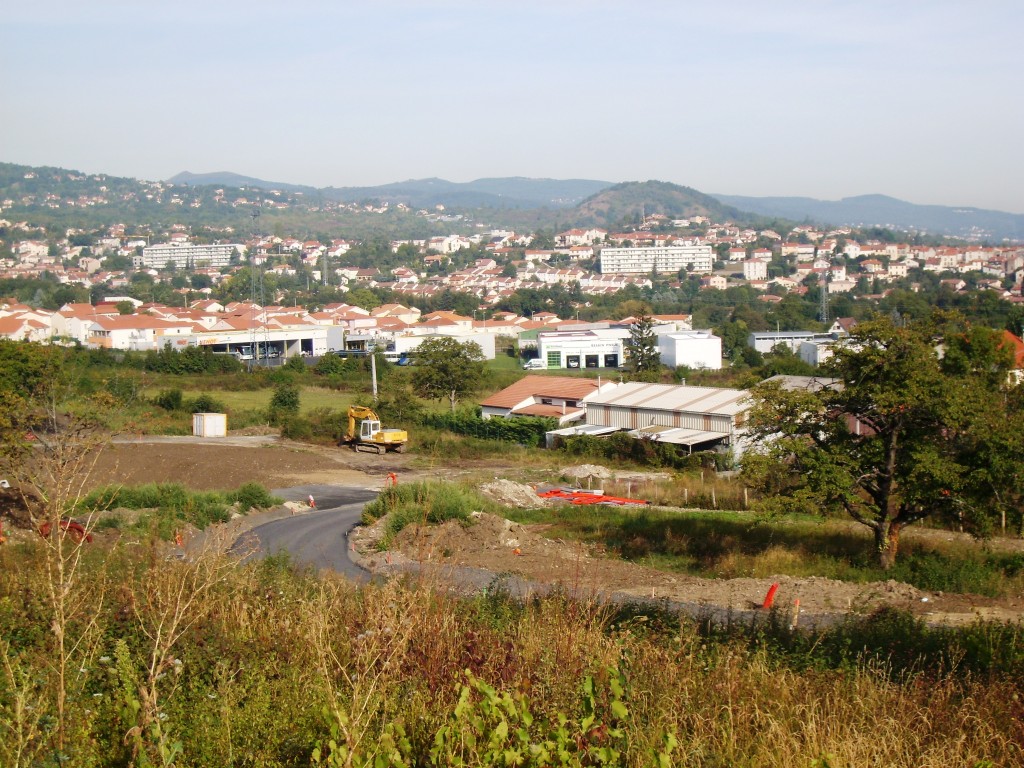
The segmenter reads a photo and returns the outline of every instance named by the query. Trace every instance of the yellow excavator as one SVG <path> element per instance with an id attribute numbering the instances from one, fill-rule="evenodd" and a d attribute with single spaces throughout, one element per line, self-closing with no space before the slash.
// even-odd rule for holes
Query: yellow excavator
<path id="1" fill-rule="evenodd" d="M 386 452 L 403 452 L 408 441 L 408 435 L 406 430 L 391 428 L 382 428 L 379 417 L 371 408 L 360 406 L 351 406 L 348 411 L 348 429 L 346 434 L 342 436 L 341 444 L 348 444 L 355 450 L 365 449 L 374 450 L 379 454 Z M 358 432 L 356 426 L 356 419 L 360 420 Z"/>

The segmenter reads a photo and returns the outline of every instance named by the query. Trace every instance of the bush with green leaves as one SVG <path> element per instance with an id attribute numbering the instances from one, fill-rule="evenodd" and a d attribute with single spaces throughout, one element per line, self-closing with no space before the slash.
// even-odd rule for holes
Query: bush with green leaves
<path id="1" fill-rule="evenodd" d="M 222 413 L 226 410 L 225 406 L 221 401 L 206 393 L 202 393 L 195 398 L 187 401 L 185 406 L 188 411 L 192 413 Z"/>
<path id="2" fill-rule="evenodd" d="M 684 447 L 652 440 L 637 439 L 624 432 L 618 432 L 605 437 L 596 437 L 589 435 L 577 435 L 558 440 L 555 447 L 570 456 L 615 462 L 630 462 L 641 465 L 662 468 L 669 468 L 684 471 L 718 467 L 721 462 L 723 470 L 727 457 L 711 451 L 688 453 Z"/>
<path id="3" fill-rule="evenodd" d="M 287 360 L 282 367 L 283 369 L 296 374 L 305 374 L 307 371 L 307 366 L 304 358 L 300 355 L 293 355 L 287 359 Z"/>
<path id="4" fill-rule="evenodd" d="M 496 505 L 474 489 L 452 483 L 432 481 L 423 481 L 412 483 L 405 483 L 385 488 L 378 497 L 363 509 L 363 523 L 370 524 L 389 514 L 386 533 L 382 545 L 386 547 L 397 533 L 407 526 L 416 523 L 439 524 L 449 520 L 455 520 L 468 524 L 472 511 L 496 511 Z"/>
<path id="5" fill-rule="evenodd" d="M 347 414 L 331 408 L 322 407 L 314 409 L 307 414 L 287 417 L 281 424 L 281 435 L 289 439 L 310 441 L 320 443 L 338 443 L 342 435 L 347 429 Z"/>
<path id="6" fill-rule="evenodd" d="M 153 400 L 154 404 L 164 410 L 173 412 L 182 410 L 184 406 L 184 399 L 182 390 L 179 388 L 171 388 L 173 389 L 164 390 L 158 393 Z"/>
<path id="7" fill-rule="evenodd" d="M 139 356 L 134 354 L 127 356 L 126 361 L 129 365 L 138 366 L 148 371 L 178 375 L 187 374 L 221 374 L 241 371 L 243 366 L 233 355 L 215 353 L 207 347 L 186 347 L 180 351 L 171 348 L 169 344 L 159 351 L 148 351 Z"/>
<path id="8" fill-rule="evenodd" d="M 166 539 L 171 537 L 175 528 L 183 522 L 202 529 L 215 522 L 225 522 L 228 518 L 228 508 L 236 503 L 243 512 L 253 508 L 268 508 L 283 502 L 257 483 L 249 483 L 234 491 L 191 491 L 177 483 L 156 483 L 136 486 L 109 485 L 91 492 L 76 504 L 73 513 L 83 515 L 121 508 L 152 511 L 152 517 L 159 537 Z"/>
<path id="9" fill-rule="evenodd" d="M 332 353 L 321 356 L 313 368 L 313 372 L 318 376 L 324 376 L 341 375 L 347 371 L 346 360 Z"/>
<path id="10" fill-rule="evenodd" d="M 482 439 L 507 441 L 530 447 L 543 446 L 547 432 L 557 428 L 557 419 L 540 417 L 517 417 L 484 419 L 478 416 L 462 412 L 421 414 L 417 420 L 419 423 L 461 434 Z"/>
<path id="11" fill-rule="evenodd" d="M 290 381 L 284 381 L 276 385 L 269 407 L 271 422 L 275 424 L 280 424 L 290 417 L 296 416 L 300 408 L 300 390 L 298 386 Z"/>

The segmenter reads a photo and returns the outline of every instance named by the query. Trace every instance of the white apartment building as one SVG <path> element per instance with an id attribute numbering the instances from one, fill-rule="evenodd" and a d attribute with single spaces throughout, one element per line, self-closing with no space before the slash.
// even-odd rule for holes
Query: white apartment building
<path id="1" fill-rule="evenodd" d="M 714 256 L 711 245 L 687 245 L 678 246 L 603 248 L 600 255 L 600 269 L 603 274 L 617 273 L 622 274 L 655 272 L 661 274 L 671 274 L 683 269 L 691 269 L 696 273 L 709 273 L 713 270 Z"/>
<path id="2" fill-rule="evenodd" d="M 234 253 L 245 254 L 245 246 L 237 243 L 202 245 L 184 242 L 173 242 L 173 243 L 153 245 L 145 247 L 141 256 L 137 255 L 132 257 L 133 267 L 142 268 L 164 269 L 168 263 L 173 263 L 176 269 L 203 267 L 221 267 L 229 265 Z"/>
<path id="3" fill-rule="evenodd" d="M 748 259 L 743 262 L 743 276 L 745 280 L 752 281 L 762 281 L 768 279 L 768 262 L 761 259 Z"/>

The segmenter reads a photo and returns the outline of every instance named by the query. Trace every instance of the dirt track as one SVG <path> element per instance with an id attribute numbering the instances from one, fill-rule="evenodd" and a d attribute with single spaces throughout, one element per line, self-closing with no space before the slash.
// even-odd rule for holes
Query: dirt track
<path id="1" fill-rule="evenodd" d="M 936 622 L 963 623 L 980 617 L 1016 621 L 1024 615 L 1024 600 L 1021 596 L 999 599 L 926 593 L 896 581 L 857 585 L 819 577 L 715 580 L 669 573 L 610 558 L 577 543 L 552 540 L 543 536 L 543 526 L 522 526 L 497 517 L 481 516 L 475 525 L 465 528 L 451 524 L 428 530 L 409 529 L 399 539 L 393 558 L 429 562 L 444 569 L 462 566 L 482 568 L 496 574 L 516 574 L 535 582 L 559 585 L 578 594 L 617 593 L 628 596 L 700 603 L 746 611 L 762 602 L 773 580 L 780 583 L 775 605 L 792 612 L 795 599 L 806 614 L 867 612 L 884 605 L 908 610 Z M 178 481 L 196 490 L 233 488 L 254 480 L 274 489 L 314 483 L 380 488 L 391 471 L 406 479 L 435 473 L 411 470 L 409 455 L 357 453 L 339 448 L 310 446 L 271 438 L 230 438 L 222 441 L 185 438 L 167 438 L 152 442 L 113 444 L 100 457 L 91 484 Z"/>

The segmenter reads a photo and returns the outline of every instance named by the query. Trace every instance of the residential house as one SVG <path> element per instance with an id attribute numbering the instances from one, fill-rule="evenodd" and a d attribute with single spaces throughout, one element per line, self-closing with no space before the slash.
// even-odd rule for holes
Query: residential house
<path id="1" fill-rule="evenodd" d="M 543 416 L 557 419 L 560 426 L 582 420 L 585 415 L 585 404 L 588 398 L 618 386 L 617 382 L 587 378 L 538 375 L 528 375 L 506 388 L 481 401 L 482 418 L 522 416 Z"/>

